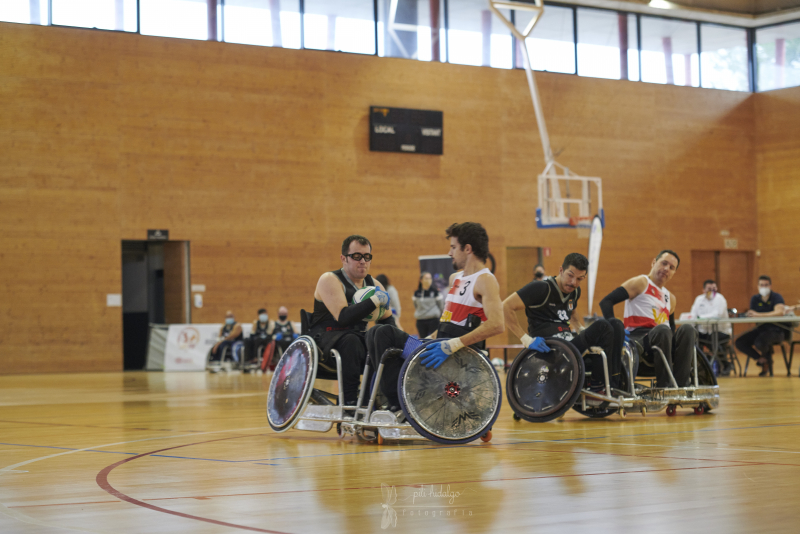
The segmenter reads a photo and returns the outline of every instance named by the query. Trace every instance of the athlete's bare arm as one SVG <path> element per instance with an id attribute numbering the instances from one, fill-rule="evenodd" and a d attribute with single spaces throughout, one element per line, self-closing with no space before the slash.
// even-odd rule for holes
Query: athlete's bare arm
<path id="1" fill-rule="evenodd" d="M 517 315 L 517 311 L 524 309 L 525 305 L 516 291 L 505 299 L 502 304 L 505 323 L 505 326 L 515 335 L 520 338 L 527 333 L 520 324 Z"/>
<path id="2" fill-rule="evenodd" d="M 482 302 L 484 313 L 487 319 L 477 328 L 473 331 L 459 338 L 464 345 L 469 345 L 477 343 L 495 335 L 503 333 L 505 329 L 504 323 L 503 306 L 500 299 L 499 286 L 495 277 L 489 274 L 483 274 L 477 278 L 473 292 L 477 301 Z"/>
<path id="3" fill-rule="evenodd" d="M 320 278 L 315 289 L 314 298 L 324 303 L 326 307 L 333 317 L 338 321 L 340 312 L 348 305 L 343 287 L 341 281 L 332 272 L 326 272 Z"/>
<path id="4" fill-rule="evenodd" d="M 341 312 L 348 304 L 341 281 L 332 272 L 326 272 L 320 278 L 315 289 L 314 298 L 324 303 L 326 307 L 337 322 Z M 380 319 L 385 319 L 391 316 L 391 311 L 387 310 Z M 376 279 L 375 284 L 382 290 L 384 290 L 383 286 Z"/>
<path id="5" fill-rule="evenodd" d="M 627 292 L 629 296 L 629 299 L 633 299 L 644 292 L 647 288 L 648 284 L 648 279 L 647 275 L 639 275 L 628 280 L 621 285 Z"/>

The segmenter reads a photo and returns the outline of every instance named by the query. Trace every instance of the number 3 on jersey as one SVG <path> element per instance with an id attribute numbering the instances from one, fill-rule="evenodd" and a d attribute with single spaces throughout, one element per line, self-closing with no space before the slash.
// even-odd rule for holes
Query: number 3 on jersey
<path id="1" fill-rule="evenodd" d="M 558 310 L 557 314 L 560 320 L 567 322 L 569 321 L 569 317 L 565 310 Z"/>

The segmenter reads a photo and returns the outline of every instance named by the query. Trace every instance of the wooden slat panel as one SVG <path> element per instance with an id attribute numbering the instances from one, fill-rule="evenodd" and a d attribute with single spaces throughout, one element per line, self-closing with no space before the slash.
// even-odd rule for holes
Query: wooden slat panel
<path id="1" fill-rule="evenodd" d="M 374 243 L 373 273 L 385 272 L 399 290 L 409 326 L 412 294 L 418 279 L 417 255 L 447 253 L 444 229 L 454 221 L 477 220 L 487 226 L 501 289 L 506 287 L 506 247 L 550 246 L 553 254 L 544 264 L 552 274 L 569 251 L 586 252 L 588 241 L 573 230 L 540 230 L 535 227 L 536 176 L 545 165 L 523 72 L 352 55 L 202 42 L 75 29 L 0 23 L 0 98 L 8 104 L 0 116 L 0 254 L 2 315 L 0 343 L 9 362 L 0 372 L 121 369 L 121 313 L 105 306 L 105 294 L 120 292 L 120 240 L 145 238 L 146 228 L 168 228 L 173 239 L 191 241 L 192 282 L 207 285 L 203 309 L 193 309 L 194 322 L 217 322 L 232 307 L 242 320 L 251 320 L 262 305 L 275 317 L 279 305 L 289 306 L 292 320 L 311 307 L 313 287 L 321 272 L 339 267 L 339 243 L 350 233 L 365 233 Z M 595 301 L 631 276 L 645 272 L 658 250 L 671 247 L 683 255 L 682 268 L 669 286 L 686 312 L 698 290 L 692 286 L 690 250 L 721 250 L 720 230 L 727 229 L 743 251 L 763 247 L 762 265 L 767 261 L 767 242 L 757 243 L 753 96 L 741 93 L 537 73 L 554 149 L 561 150 L 559 161 L 579 173 L 603 177 L 607 224 Z M 446 119 L 443 157 L 368 152 L 368 106 L 378 104 L 443 111 Z M 7 354 L 26 350 L 25 366 Z M 53 363 L 51 354 L 59 349 L 67 360 Z"/>

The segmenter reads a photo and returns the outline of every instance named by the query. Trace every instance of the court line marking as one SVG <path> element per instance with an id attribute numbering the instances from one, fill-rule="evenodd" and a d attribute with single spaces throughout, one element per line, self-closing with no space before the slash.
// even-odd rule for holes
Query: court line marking
<path id="1" fill-rule="evenodd" d="M 187 519 L 192 519 L 216 525 L 258 532 L 273 534 L 286 534 L 285 532 L 246 526 L 193 515 L 175 511 L 164 508 L 147 503 L 129 496 L 119 491 L 112 486 L 108 480 L 108 476 L 113 469 L 127 463 L 143 457 L 149 456 L 157 452 L 162 452 L 190 446 L 234 439 L 250 436 L 235 436 L 227 438 L 220 438 L 206 441 L 175 446 L 141 454 L 121 460 L 102 469 L 96 476 L 96 482 L 98 486 L 111 495 L 121 500 L 150 510 L 164 513 Z"/>
<path id="2" fill-rule="evenodd" d="M 193 437 L 201 434 L 194 433 L 192 434 L 182 434 L 171 436 L 161 436 L 128 441 L 111 443 L 53 454 L 21 462 L 0 468 L 0 475 L 7 473 L 13 472 L 19 467 L 43 460 L 90 450 L 139 442 L 156 440 L 173 439 L 185 437 Z M 66 526 L 62 524 L 56 524 L 38 520 L 15 510 L 10 509 L 0 502 L 0 513 L 22 522 L 52 528 L 65 530 L 103 534 L 110 534 L 106 531 L 94 530 L 86 528 Z M 203 432 L 203 434 L 215 434 L 231 432 L 241 432 L 255 430 L 264 430 L 269 427 L 262 426 L 250 428 Z"/>

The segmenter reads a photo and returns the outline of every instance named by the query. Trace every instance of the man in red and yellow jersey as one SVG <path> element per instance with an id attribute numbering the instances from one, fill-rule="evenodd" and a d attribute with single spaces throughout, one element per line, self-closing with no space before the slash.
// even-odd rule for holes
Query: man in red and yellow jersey
<path id="1" fill-rule="evenodd" d="M 697 340 L 697 331 L 690 325 L 682 325 L 676 329 L 674 321 L 675 297 L 665 286 L 674 275 L 681 262 L 676 252 L 669 250 L 662 250 L 653 261 L 649 275 L 639 275 L 628 280 L 604 298 L 599 304 L 605 318 L 609 320 L 614 318 L 613 305 L 625 301 L 623 323 L 628 337 L 641 342 L 646 355 L 653 346 L 660 348 L 668 360 L 678 386 L 683 387 L 689 384 L 694 347 Z M 657 387 L 671 387 L 668 374 L 660 357 L 650 355 L 644 360 L 655 368 Z"/>

